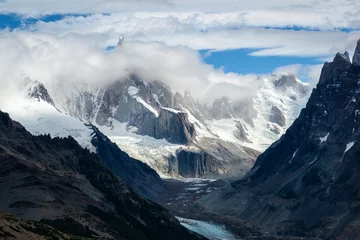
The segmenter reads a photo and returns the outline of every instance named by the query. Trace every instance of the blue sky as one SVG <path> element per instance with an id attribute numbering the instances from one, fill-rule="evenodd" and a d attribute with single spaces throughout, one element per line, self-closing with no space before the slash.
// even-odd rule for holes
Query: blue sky
<path id="1" fill-rule="evenodd" d="M 0 14 L 0 29 L 8 28 L 8 29 L 12 30 L 16 28 L 21 28 L 26 26 L 30 24 L 33 24 L 40 20 L 44 22 L 55 22 L 60 20 L 66 17 L 67 16 L 86 16 L 86 14 L 56 14 L 46 15 L 39 17 L 34 17 L 26 18 L 20 15 L 14 13 L 12 14 Z"/>
<path id="2" fill-rule="evenodd" d="M 275 69 L 287 65 L 292 65 L 296 64 L 309 65 L 321 64 L 323 62 L 317 58 L 307 57 L 299 57 L 277 56 L 250 56 L 251 53 L 258 49 L 241 49 L 239 50 L 218 51 L 212 52 L 209 50 L 203 50 L 199 51 L 203 59 L 206 63 L 214 65 L 216 69 L 217 68 L 223 67 L 224 72 L 234 72 L 244 74 L 252 74 L 250 73 L 264 74 L 271 73 Z"/>

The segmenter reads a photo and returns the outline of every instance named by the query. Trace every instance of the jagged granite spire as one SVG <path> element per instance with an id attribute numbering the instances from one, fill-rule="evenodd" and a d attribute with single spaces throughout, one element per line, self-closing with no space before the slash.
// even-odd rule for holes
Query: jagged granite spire
<path id="1" fill-rule="evenodd" d="M 360 66 L 360 39 L 357 43 L 357 44 L 353 57 L 353 64 L 356 66 Z"/>
<path id="2" fill-rule="evenodd" d="M 348 53 L 346 50 L 344 54 L 346 58 L 349 62 L 351 62 L 349 53 Z"/>

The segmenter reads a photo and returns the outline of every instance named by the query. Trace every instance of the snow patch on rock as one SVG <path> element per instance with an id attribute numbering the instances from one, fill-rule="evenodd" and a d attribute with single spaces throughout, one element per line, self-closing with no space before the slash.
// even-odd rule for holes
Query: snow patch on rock
<path id="1" fill-rule="evenodd" d="M 351 142 L 346 145 L 346 150 L 345 148 L 344 154 L 347 152 L 354 146 L 355 142 Z"/>
<path id="2" fill-rule="evenodd" d="M 322 143 L 327 141 L 330 133 L 326 133 L 328 134 L 324 137 L 318 139 L 322 142 L 319 143 L 322 144 Z"/>
<path id="3" fill-rule="evenodd" d="M 137 95 L 137 93 L 141 90 L 139 88 L 132 86 L 131 85 L 128 89 L 128 93 L 131 97 L 135 97 L 133 96 Z"/>

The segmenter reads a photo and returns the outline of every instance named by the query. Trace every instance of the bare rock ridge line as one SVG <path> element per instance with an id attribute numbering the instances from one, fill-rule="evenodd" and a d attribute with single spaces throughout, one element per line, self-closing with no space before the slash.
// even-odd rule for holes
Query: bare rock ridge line
<path id="1" fill-rule="evenodd" d="M 353 62 L 351 62 L 348 53 L 338 53 L 332 61 L 324 64 L 319 82 L 313 91 L 305 108 L 301 111 L 300 115 L 281 138 L 273 144 L 262 154 L 258 158 L 254 166 L 246 176 L 223 189 L 207 196 L 196 203 L 205 211 L 214 214 L 222 212 L 230 218 L 253 222 L 263 236 L 276 236 L 280 238 L 301 237 L 319 239 L 356 239 L 360 237 L 359 219 L 360 213 L 359 205 L 360 199 L 360 190 L 359 186 L 360 172 L 359 158 L 360 151 L 360 67 L 358 55 L 360 51 L 360 40 L 355 51 Z"/>

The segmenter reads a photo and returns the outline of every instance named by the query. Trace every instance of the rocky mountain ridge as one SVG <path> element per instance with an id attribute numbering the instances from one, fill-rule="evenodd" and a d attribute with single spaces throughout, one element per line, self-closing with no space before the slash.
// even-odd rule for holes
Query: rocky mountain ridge
<path id="1" fill-rule="evenodd" d="M 224 189 L 206 197 L 198 202 L 204 210 L 213 213 L 220 212 L 225 215 L 255 223 L 264 235 L 270 235 L 290 237 L 310 237 L 322 239 L 356 239 L 360 237 L 359 216 L 359 190 L 360 168 L 358 158 L 360 154 L 360 73 L 358 53 L 360 52 L 360 42 L 359 40 L 352 63 L 347 52 L 343 54 L 338 53 L 332 62 L 328 62 L 324 64 L 319 82 L 313 91 L 307 104 L 300 115 L 282 137 L 259 156 L 253 168 L 243 179 L 236 181 Z"/>
<path id="2" fill-rule="evenodd" d="M 33 136 L 17 122 L 11 120 L 8 114 L 0 112 L 0 184 L 0 212 L 8 213 L 27 220 L 39 221 L 46 225 L 51 227 L 62 233 L 80 238 L 97 239 L 188 239 L 203 239 L 202 237 L 188 231 L 167 211 L 158 205 L 137 195 L 125 182 L 110 171 L 95 154 L 81 148 L 72 137 L 64 138 L 52 138 L 48 135 Z"/>

